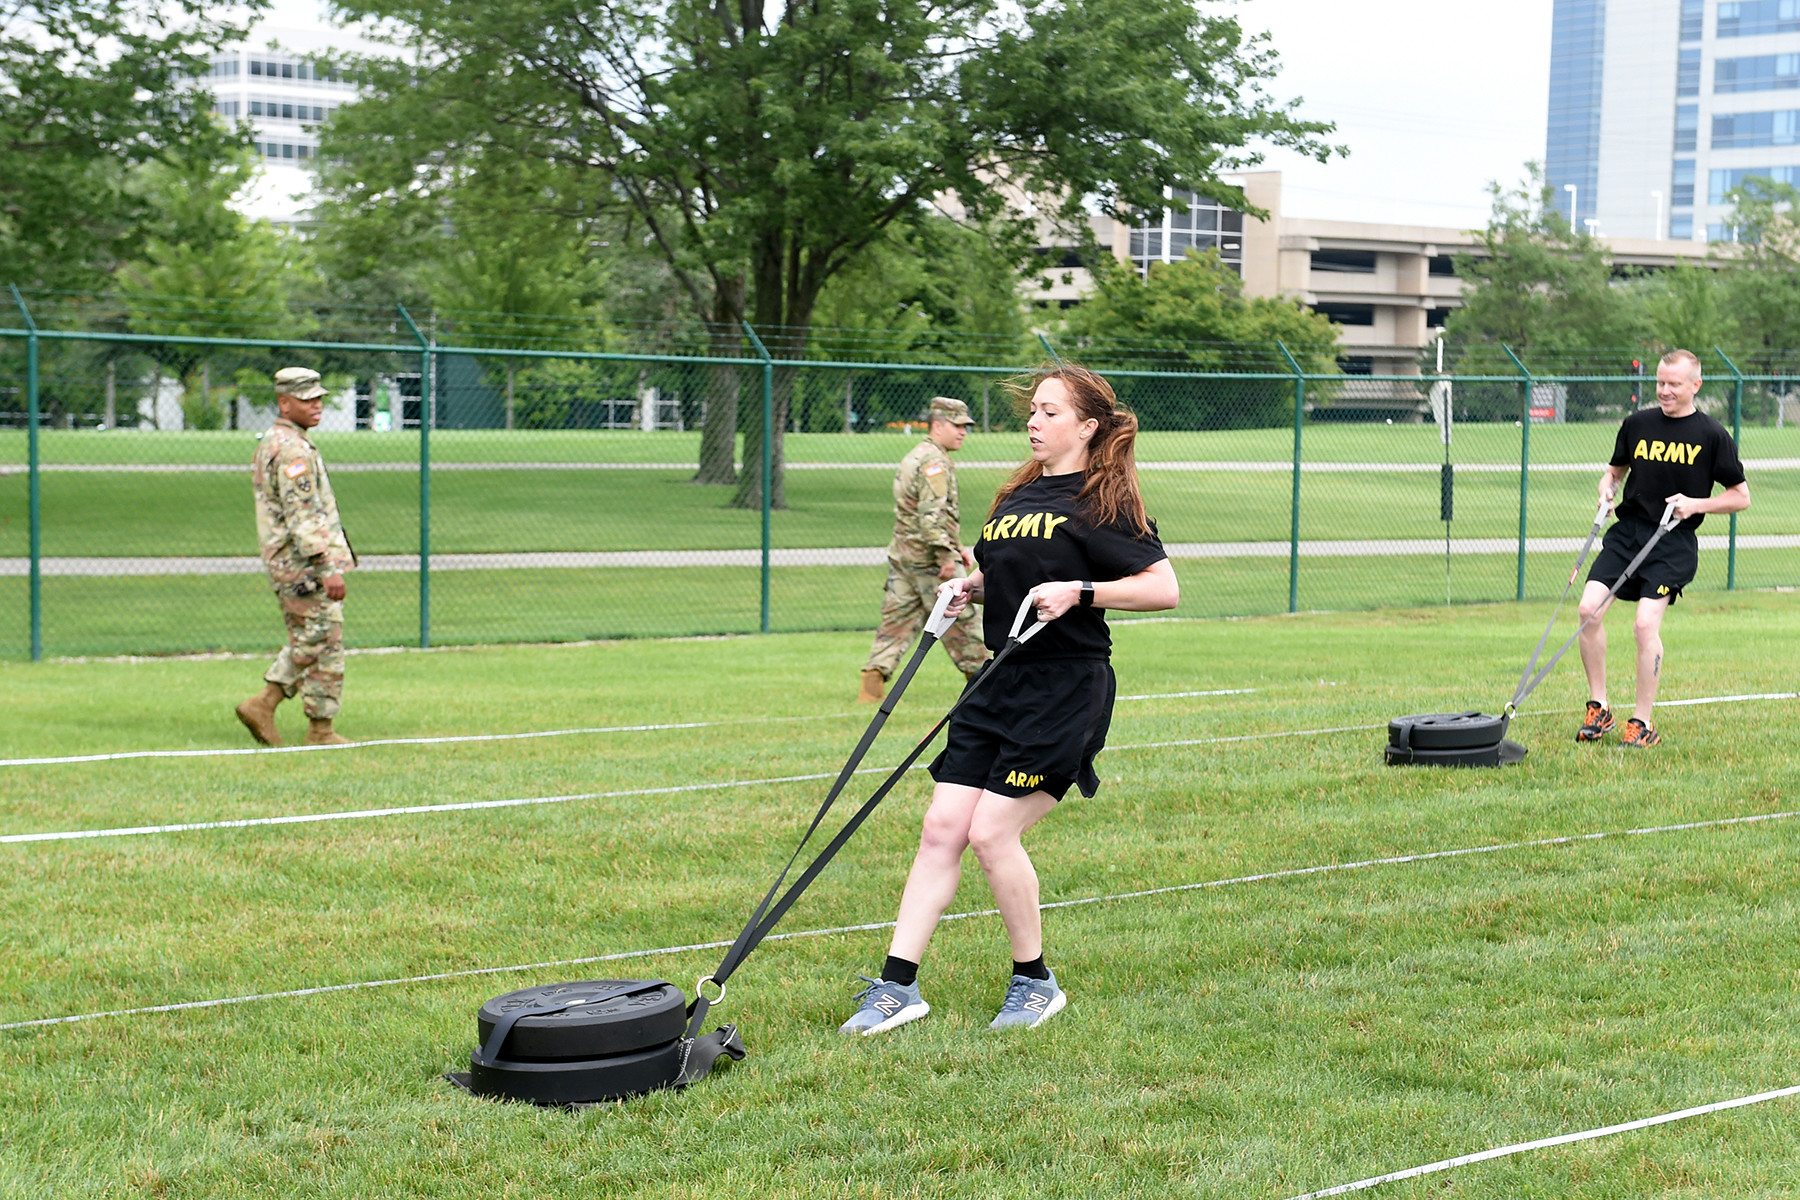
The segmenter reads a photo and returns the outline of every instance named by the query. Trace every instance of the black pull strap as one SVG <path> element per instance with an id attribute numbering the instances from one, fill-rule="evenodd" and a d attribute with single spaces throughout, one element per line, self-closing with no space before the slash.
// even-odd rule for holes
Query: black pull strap
<path id="1" fill-rule="evenodd" d="M 1603 503 L 1598 510 L 1591 530 L 1580 552 L 1550 619 L 1531 657 L 1520 678 L 1519 689 L 1523 689 L 1536 667 L 1551 631 L 1555 626 L 1560 610 L 1581 570 L 1596 539 L 1601 534 L 1608 507 Z M 1511 704 L 1514 708 L 1524 697 L 1517 688 Z"/>
<path id="2" fill-rule="evenodd" d="M 744 943 L 759 922 L 808 843 L 872 746 L 895 706 L 929 651 L 939 638 L 927 631 L 921 635 L 920 643 L 880 705 L 876 714 L 831 787 L 792 855 L 753 912 L 751 918 L 727 952 L 725 962 L 731 964 L 709 978 L 722 984 L 749 949 Z M 698 995 L 690 1012 L 698 1010 L 698 1018 L 690 1022 L 689 1037 L 696 1036 L 708 1002 Z"/>
<path id="3" fill-rule="evenodd" d="M 1020 632 L 1026 614 L 1034 604 L 1029 594 L 1021 606 L 1005 647 L 976 674 L 953 705 L 802 872 L 778 902 L 769 903 L 782 880 L 765 896 L 714 972 L 701 980 L 722 985 L 768 934 L 903 777 L 967 700 L 992 676 L 998 665 L 1045 626 L 1040 622 Z M 689 1038 L 697 1036 L 712 1002 L 698 989 L 696 999 L 690 1007 Z M 807 836 L 818 826 L 816 819 Z"/>
<path id="4" fill-rule="evenodd" d="M 1527 666 L 1527 677 L 1523 680 L 1504 710 L 1507 722 L 1516 709 L 1541 683 L 1593 620 L 1598 619 L 1605 608 L 1665 534 L 1680 523 L 1673 516 L 1674 505 L 1670 503 L 1666 507 L 1662 518 L 1654 532 L 1625 568 L 1618 579 L 1609 589 L 1605 598 L 1592 617 L 1582 621 L 1577 628 L 1548 661 L 1535 674 L 1531 674 L 1531 666 Z M 1544 638 L 1540 640 L 1540 650 L 1549 633 L 1547 627 Z M 1565 597 L 1569 588 L 1566 584 L 1564 592 Z M 1576 574 L 1571 574 L 1571 585 Z M 1537 662 L 1535 653 L 1532 662 Z"/>

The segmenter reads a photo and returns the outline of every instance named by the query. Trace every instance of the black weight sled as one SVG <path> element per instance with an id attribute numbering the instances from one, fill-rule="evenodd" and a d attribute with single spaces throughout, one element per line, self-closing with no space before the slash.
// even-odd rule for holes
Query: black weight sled
<path id="1" fill-rule="evenodd" d="M 714 971 L 697 982 L 693 1001 L 664 980 L 596 980 L 553 983 L 506 993 L 486 1001 L 477 1016 L 480 1047 L 471 1055 L 469 1071 L 445 1077 L 473 1095 L 545 1105 L 571 1107 L 626 1098 L 666 1088 L 682 1088 L 707 1076 L 719 1059 L 741 1060 L 747 1052 L 734 1024 L 701 1034 L 709 1009 L 724 1000 L 726 980 L 765 937 L 892 788 L 903 778 L 965 700 L 991 676 L 992 668 L 1044 626 L 1035 624 L 1021 635 L 1020 629 L 1033 604 L 1030 597 L 1021 605 L 1005 647 L 964 690 L 956 703 L 777 900 L 777 894 L 802 852 L 862 760 L 932 645 L 949 629 L 949 593 L 941 593 L 919 645 L 894 684 L 784 868 Z"/>
<path id="2" fill-rule="evenodd" d="M 1387 765 L 1492 766 L 1508 765 L 1522 760 L 1528 751 L 1522 746 L 1506 738 L 1508 719 L 1477 712 L 1414 715 L 1396 718 L 1388 723 L 1389 742 L 1384 752 Z"/>
<path id="3" fill-rule="evenodd" d="M 1513 695 L 1499 716 L 1475 712 L 1420 714 L 1395 718 L 1388 724 L 1389 740 L 1383 756 L 1388 765 L 1496 767 L 1515 764 L 1526 758 L 1527 748 L 1505 737 L 1512 716 L 1575 642 L 1591 620 L 1582 622 L 1565 643 L 1540 669 L 1537 664 L 1561 609 L 1601 531 L 1610 506 L 1603 502 L 1562 594 Z M 1672 503 L 1667 505 L 1657 528 L 1608 591 L 1607 601 L 1611 600 L 1664 534 L 1676 526 Z"/>

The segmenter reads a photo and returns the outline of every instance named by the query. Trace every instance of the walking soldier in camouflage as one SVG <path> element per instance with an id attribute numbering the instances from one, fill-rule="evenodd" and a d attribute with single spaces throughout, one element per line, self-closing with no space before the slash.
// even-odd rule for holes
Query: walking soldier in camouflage
<path id="1" fill-rule="evenodd" d="M 288 628 L 288 642 L 265 674 L 264 691 L 236 707 L 236 715 L 260 744 L 281 745 L 274 718 L 277 705 L 298 693 L 310 723 L 307 745 L 348 744 L 332 727 L 340 706 L 343 680 L 342 605 L 347 590 L 342 573 L 356 565 L 321 457 L 305 432 L 320 423 L 326 394 L 317 371 L 291 366 L 274 374 L 279 420 L 258 442 L 252 475 L 261 556 Z"/>
<path id="2" fill-rule="evenodd" d="M 889 568 L 879 627 L 863 673 L 859 702 L 878 703 L 883 699 L 886 681 L 891 677 L 907 647 L 919 633 L 934 606 L 938 585 L 973 568 L 973 558 L 960 542 L 957 483 L 949 455 L 961 447 L 973 420 L 964 401 L 939 396 L 930 403 L 928 437 L 902 459 L 894 481 L 895 527 L 888 551 Z M 972 610 L 965 611 L 940 640 L 964 676 L 973 676 L 988 658 L 979 623 Z"/>

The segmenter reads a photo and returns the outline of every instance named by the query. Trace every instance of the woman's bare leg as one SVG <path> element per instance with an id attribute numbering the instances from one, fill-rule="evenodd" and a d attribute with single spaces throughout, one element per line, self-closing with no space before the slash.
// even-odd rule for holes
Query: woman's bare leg
<path id="1" fill-rule="evenodd" d="M 960 880 L 962 854 L 969 845 L 970 821 L 984 793 L 980 788 L 956 784 L 937 783 L 923 823 L 919 847 L 904 890 L 889 954 L 914 963 L 920 962 L 937 924 L 953 898 Z"/>
<path id="2" fill-rule="evenodd" d="M 1056 805 L 1056 799 L 1040 791 L 1018 798 L 982 791 L 974 807 L 968 827 L 968 840 L 988 881 L 1005 924 L 1015 962 L 1028 962 L 1042 955 L 1042 931 L 1038 876 L 1022 845 L 1022 835 Z"/>

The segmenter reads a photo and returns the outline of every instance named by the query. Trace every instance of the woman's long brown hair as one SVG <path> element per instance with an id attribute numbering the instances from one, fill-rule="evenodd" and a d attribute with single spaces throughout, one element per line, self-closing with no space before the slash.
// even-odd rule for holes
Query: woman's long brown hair
<path id="1" fill-rule="evenodd" d="M 1134 446 L 1138 423 L 1134 414 L 1119 405 L 1113 389 L 1100 375 L 1082 366 L 1065 361 L 1005 384 L 1018 414 L 1028 417 L 1030 401 L 1040 384 L 1052 378 L 1062 381 L 1081 420 L 1095 419 L 1098 427 L 1088 443 L 1087 479 L 1078 497 L 1091 524 L 1110 524 L 1123 515 L 1140 534 L 1149 532 L 1149 520 L 1138 488 Z M 998 489 L 989 518 L 1013 492 L 1043 476 L 1043 466 L 1034 459 L 1026 462 Z"/>

